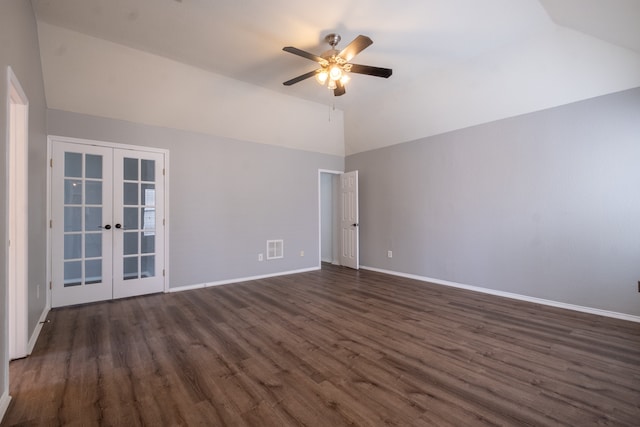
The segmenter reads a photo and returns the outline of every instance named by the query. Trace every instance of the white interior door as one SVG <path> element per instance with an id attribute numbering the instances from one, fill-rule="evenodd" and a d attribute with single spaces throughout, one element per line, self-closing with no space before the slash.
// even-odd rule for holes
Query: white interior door
<path id="1" fill-rule="evenodd" d="M 66 143 L 55 143 L 53 147 L 53 163 L 51 196 L 52 206 L 52 306 L 56 307 L 112 299 L 112 243 L 113 235 L 111 203 L 113 198 L 112 187 L 113 175 L 112 160 L 112 149 L 103 147 Z"/>
<path id="2" fill-rule="evenodd" d="M 359 269 L 359 220 L 358 197 L 358 171 L 345 173 L 340 176 L 340 208 L 341 212 L 340 227 L 341 232 L 340 253 L 340 264 L 355 269 Z"/>
<path id="3" fill-rule="evenodd" d="M 164 291 L 164 154 L 158 153 L 55 141 L 52 151 L 53 162 L 51 198 L 52 228 L 52 307 L 58 307 Z"/>
<path id="4" fill-rule="evenodd" d="M 115 177 L 114 196 L 114 282 L 113 293 L 114 299 L 164 291 L 164 257 L 163 253 L 164 243 L 163 223 L 164 215 L 163 154 L 126 150 L 114 150 L 114 173 Z"/>

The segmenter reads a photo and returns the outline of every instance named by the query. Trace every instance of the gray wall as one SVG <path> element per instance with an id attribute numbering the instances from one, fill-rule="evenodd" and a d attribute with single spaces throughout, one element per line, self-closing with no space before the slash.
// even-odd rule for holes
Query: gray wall
<path id="1" fill-rule="evenodd" d="M 640 88 L 563 106 L 346 157 L 346 170 L 360 170 L 361 263 L 367 266 L 633 315 L 640 315 L 640 295 L 637 288 L 640 272 Z M 393 250 L 393 259 L 386 258 L 387 250 Z"/>
<path id="2" fill-rule="evenodd" d="M 0 163 L 6 172 L 7 116 L 6 106 L 7 92 L 7 66 L 11 66 L 29 100 L 29 219 L 28 302 L 28 332 L 31 336 L 44 309 L 46 301 L 44 292 L 40 292 L 40 299 L 36 298 L 36 289 L 39 284 L 44 290 L 46 275 L 46 251 L 42 243 L 46 236 L 45 219 L 46 194 L 45 165 L 46 142 L 45 131 L 45 114 L 46 108 L 38 44 L 36 23 L 30 2 L 22 0 L 1 0 L 0 5 L 0 75 L 2 79 L 0 83 L 0 137 L 3 142 L 0 151 Z M 4 359 L 7 346 L 6 309 L 6 244 L 0 244 L 0 304 L 2 311 L 0 318 L 0 364 L 0 385 L 4 384 L 8 367 L 8 361 Z M 5 226 L 7 219 L 6 192 L 6 174 L 2 172 L 0 179 L 0 242 L 6 242 L 7 237 Z"/>
<path id="3" fill-rule="evenodd" d="M 319 259 L 319 242 L 318 169 L 342 170 L 345 160 L 341 157 L 220 138 L 172 129 L 155 127 L 55 110 L 48 110 L 48 134 L 170 149 L 170 236 L 170 287 L 176 287 L 316 267 Z M 267 239 L 284 239 L 284 259 L 266 261 L 266 243 Z M 258 253 L 265 254 L 265 261 L 258 262 Z"/>

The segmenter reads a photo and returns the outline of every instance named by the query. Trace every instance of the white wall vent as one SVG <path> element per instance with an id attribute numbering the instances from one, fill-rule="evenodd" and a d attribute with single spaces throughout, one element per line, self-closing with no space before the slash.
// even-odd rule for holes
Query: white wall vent
<path id="1" fill-rule="evenodd" d="M 283 240 L 267 240 L 267 260 L 283 258 L 284 257 L 283 246 Z"/>

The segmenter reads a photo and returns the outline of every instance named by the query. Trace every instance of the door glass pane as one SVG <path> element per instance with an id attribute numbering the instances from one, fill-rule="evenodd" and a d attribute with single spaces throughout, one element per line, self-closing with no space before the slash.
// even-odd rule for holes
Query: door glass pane
<path id="1" fill-rule="evenodd" d="M 147 235 L 147 233 L 142 232 L 141 234 L 140 232 L 141 246 L 141 253 L 151 253 L 155 252 L 155 236 L 153 235 Z"/>
<path id="2" fill-rule="evenodd" d="M 81 247 L 82 238 L 81 234 L 66 234 L 64 237 L 64 260 L 75 259 L 80 259 L 82 251 L 82 245 Z"/>
<path id="3" fill-rule="evenodd" d="M 123 238 L 123 251 L 124 255 L 138 254 L 138 232 L 136 231 L 134 232 L 125 232 Z"/>
<path id="4" fill-rule="evenodd" d="M 82 153 L 65 152 L 64 169 L 64 173 L 65 177 L 82 177 Z"/>
<path id="5" fill-rule="evenodd" d="M 82 204 L 82 180 L 77 180 L 65 179 L 64 186 L 64 204 Z"/>
<path id="6" fill-rule="evenodd" d="M 86 187 L 86 204 L 93 205 L 98 205 L 102 204 L 102 181 L 86 181 L 85 185 Z"/>
<path id="7" fill-rule="evenodd" d="M 139 180 L 138 169 L 138 159 L 132 158 L 124 158 L 124 180 L 128 180 L 137 181 Z"/>
<path id="8" fill-rule="evenodd" d="M 130 257 L 123 258 L 123 280 L 137 279 L 139 277 L 138 272 L 138 256 Z"/>
<path id="9" fill-rule="evenodd" d="M 124 226 L 125 230 L 138 230 L 138 208 L 124 208 L 124 213 L 123 217 Z"/>
<path id="10" fill-rule="evenodd" d="M 152 256 L 141 256 L 141 278 L 150 277 L 155 277 L 155 256 L 151 255 Z"/>
<path id="11" fill-rule="evenodd" d="M 86 154 L 86 178 L 102 179 L 102 155 L 96 155 Z"/>
<path id="12" fill-rule="evenodd" d="M 85 233 L 85 257 L 89 258 L 102 257 L 102 233 Z"/>
<path id="13" fill-rule="evenodd" d="M 155 160 L 146 160 L 142 159 L 141 162 L 141 181 L 154 182 L 155 180 Z"/>
<path id="14" fill-rule="evenodd" d="M 63 268 L 63 286 L 68 287 L 103 282 L 103 231 L 101 227 L 103 223 L 103 190 L 104 160 L 103 155 L 98 155 L 74 152 L 64 152 L 64 173 L 62 201 L 64 214 L 63 223 L 62 250 L 64 255 Z"/>
<path id="15" fill-rule="evenodd" d="M 77 286 L 82 284 L 82 261 L 68 261 L 64 263 L 64 287 L 73 286 Z"/>
<path id="16" fill-rule="evenodd" d="M 123 183 L 123 205 L 138 205 L 138 183 Z"/>
<path id="17" fill-rule="evenodd" d="M 147 235 L 153 235 L 155 231 L 155 208 L 141 208 L 141 218 L 142 228 Z"/>
<path id="18" fill-rule="evenodd" d="M 85 207 L 85 231 L 93 231 L 100 230 L 102 223 L 102 207 Z"/>
<path id="19" fill-rule="evenodd" d="M 156 277 L 156 259 L 155 255 L 156 245 L 156 225 L 157 221 L 156 206 L 156 160 L 124 158 L 123 206 L 123 219 L 125 231 L 123 238 L 123 255 L 124 279 L 151 277 Z"/>
<path id="20" fill-rule="evenodd" d="M 85 284 L 93 284 L 102 282 L 102 260 L 86 260 L 85 263 Z"/>
<path id="21" fill-rule="evenodd" d="M 64 231 L 67 232 L 81 231 L 82 223 L 82 207 L 64 207 Z"/>
<path id="22" fill-rule="evenodd" d="M 155 184 L 142 184 L 141 187 L 142 205 L 149 206 L 155 206 Z"/>

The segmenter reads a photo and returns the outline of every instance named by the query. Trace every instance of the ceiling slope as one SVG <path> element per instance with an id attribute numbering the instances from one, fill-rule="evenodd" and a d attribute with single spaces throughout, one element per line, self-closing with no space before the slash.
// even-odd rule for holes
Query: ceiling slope
<path id="1" fill-rule="evenodd" d="M 324 105 L 282 94 L 212 73 L 206 70 L 41 22 L 38 26 L 47 104 L 49 108 L 158 126 L 174 128 L 242 140 L 343 156 L 344 152 L 343 111 L 331 111 Z"/>
<path id="2" fill-rule="evenodd" d="M 637 73 L 640 11 L 636 0 L 403 0 L 396 2 L 361 0 L 326 0 L 321 8 L 310 2 L 243 0 L 32 0 L 39 26 L 47 100 L 49 107 L 250 140 L 336 153 L 336 146 L 347 140 L 347 154 L 571 102 L 639 85 L 632 74 Z M 345 96 L 335 98 L 312 79 L 287 88 L 281 82 L 315 68 L 315 63 L 282 51 L 283 46 L 291 45 L 318 54 L 327 49 L 322 38 L 331 31 L 342 34 L 343 46 L 360 33 L 370 36 L 375 43 L 358 56 L 358 62 L 394 69 L 390 79 L 354 75 Z M 242 126 L 242 117 L 256 126 Z M 347 125 L 342 132 L 342 110 Z"/>

